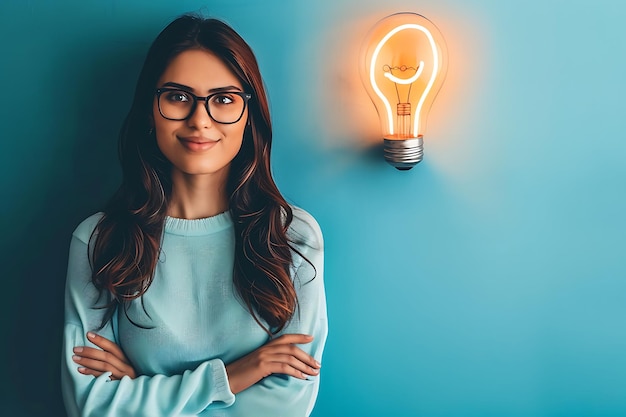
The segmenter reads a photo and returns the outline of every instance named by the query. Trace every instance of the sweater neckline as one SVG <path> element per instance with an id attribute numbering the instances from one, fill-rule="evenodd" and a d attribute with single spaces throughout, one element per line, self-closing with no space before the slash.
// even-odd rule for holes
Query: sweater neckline
<path id="1" fill-rule="evenodd" d="M 229 211 L 227 211 L 210 217 L 197 219 L 185 219 L 166 216 L 165 220 L 164 231 L 165 233 L 183 236 L 199 236 L 212 234 L 231 227 L 233 226 L 232 216 Z"/>

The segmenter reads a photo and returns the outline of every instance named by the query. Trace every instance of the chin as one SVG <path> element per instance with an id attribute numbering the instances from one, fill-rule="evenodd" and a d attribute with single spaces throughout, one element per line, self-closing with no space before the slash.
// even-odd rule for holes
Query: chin
<path id="1" fill-rule="evenodd" d="M 221 165 L 217 166 L 213 165 L 207 165 L 199 166 L 190 166 L 178 167 L 174 168 L 187 176 L 199 176 L 216 175 L 227 171 L 229 165 Z"/>

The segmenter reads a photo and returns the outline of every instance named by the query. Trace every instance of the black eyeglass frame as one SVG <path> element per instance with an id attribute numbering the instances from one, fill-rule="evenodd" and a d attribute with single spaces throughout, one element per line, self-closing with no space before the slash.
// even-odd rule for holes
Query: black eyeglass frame
<path id="1" fill-rule="evenodd" d="M 162 117 L 167 120 L 177 121 L 181 121 L 189 119 L 197 109 L 198 101 L 204 101 L 204 106 L 210 118 L 215 122 L 221 124 L 233 124 L 239 122 L 243 116 L 249 101 L 252 97 L 252 94 L 238 91 L 224 91 L 218 92 L 202 97 L 180 88 L 163 87 L 155 90 L 159 112 Z M 220 122 L 213 117 L 209 109 L 209 99 L 223 94 L 232 94 L 240 96 L 243 99 L 244 103 L 240 116 L 235 121 L 229 122 Z M 189 114 L 184 118 L 169 118 L 164 115 L 161 109 L 160 97 L 164 92 L 180 91 L 189 95 L 194 99 Z"/>

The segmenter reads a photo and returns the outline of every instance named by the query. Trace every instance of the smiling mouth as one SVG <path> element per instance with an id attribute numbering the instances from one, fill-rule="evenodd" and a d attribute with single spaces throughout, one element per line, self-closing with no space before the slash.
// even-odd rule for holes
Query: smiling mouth
<path id="1" fill-rule="evenodd" d="M 213 140 L 202 138 L 179 138 L 180 143 L 187 149 L 194 152 L 203 151 L 210 149 L 220 140 Z"/>

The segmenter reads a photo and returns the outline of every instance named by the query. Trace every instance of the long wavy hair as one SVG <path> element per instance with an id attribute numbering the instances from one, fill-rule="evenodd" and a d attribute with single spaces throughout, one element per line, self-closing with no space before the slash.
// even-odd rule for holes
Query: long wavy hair
<path id="1" fill-rule="evenodd" d="M 266 94 L 256 59 L 249 45 L 230 27 L 221 21 L 192 15 L 184 15 L 171 22 L 158 36 L 150 47 L 138 80 L 132 106 L 120 131 L 118 151 L 123 175 L 121 186 L 107 204 L 92 238 L 92 281 L 106 301 L 102 327 L 110 320 L 116 308 L 120 305 L 128 318 L 129 301 L 142 297 L 152 282 L 158 259 L 168 204 L 172 191 L 171 164 L 159 150 L 153 130 L 153 101 L 158 80 L 174 57 L 184 51 L 192 49 L 206 50 L 220 57 L 242 84 L 244 90 L 253 94 L 248 106 L 248 119 L 240 151 L 231 163 L 227 185 L 230 212 L 234 222 L 236 240 L 233 281 L 238 294 L 254 319 L 270 335 L 278 332 L 286 325 L 297 309 L 297 296 L 289 272 L 293 257 L 287 231 L 293 217 L 292 210 L 279 191 L 271 175 L 270 164 L 272 129 Z"/>

